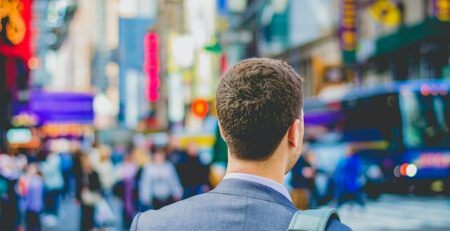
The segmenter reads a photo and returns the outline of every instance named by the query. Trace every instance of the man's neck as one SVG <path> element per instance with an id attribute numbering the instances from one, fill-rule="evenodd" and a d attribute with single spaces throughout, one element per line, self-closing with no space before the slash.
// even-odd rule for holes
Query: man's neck
<path id="1" fill-rule="evenodd" d="M 265 161 L 254 161 L 240 160 L 230 155 L 229 156 L 227 171 L 227 174 L 232 173 L 242 173 L 254 175 L 270 179 L 281 184 L 283 184 L 284 179 L 285 171 L 284 167 L 279 160 L 275 162 L 276 158 L 271 158 Z"/>

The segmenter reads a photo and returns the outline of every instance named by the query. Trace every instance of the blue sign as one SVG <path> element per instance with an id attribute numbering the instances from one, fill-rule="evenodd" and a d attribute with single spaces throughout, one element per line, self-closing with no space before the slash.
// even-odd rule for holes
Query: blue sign
<path id="1" fill-rule="evenodd" d="M 92 124 L 94 119 L 93 100 L 93 95 L 90 94 L 80 93 L 56 92 L 34 91 L 31 94 L 29 102 L 29 111 L 34 114 L 37 115 L 39 124 L 57 123 L 69 123 L 88 124 Z"/>

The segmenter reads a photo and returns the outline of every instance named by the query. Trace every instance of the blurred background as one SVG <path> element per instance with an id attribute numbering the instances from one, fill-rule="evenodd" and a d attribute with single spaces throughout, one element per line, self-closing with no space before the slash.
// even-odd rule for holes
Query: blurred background
<path id="1" fill-rule="evenodd" d="M 295 205 L 301 209 L 329 206 L 338 207 L 343 221 L 355 230 L 450 230 L 450 0 L 148 0 L 0 0 L 0 226 L 2 230 L 126 230 L 137 211 L 161 207 L 178 200 L 209 191 L 220 181 L 226 170 L 227 146 L 218 133 L 215 106 L 215 89 L 222 73 L 240 60 L 251 57 L 270 57 L 285 60 L 305 78 L 305 143 L 302 157 L 285 179 Z"/>

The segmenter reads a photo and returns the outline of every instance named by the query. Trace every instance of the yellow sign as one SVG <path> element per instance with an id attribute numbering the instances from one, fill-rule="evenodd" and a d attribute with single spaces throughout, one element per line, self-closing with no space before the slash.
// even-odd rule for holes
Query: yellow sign
<path id="1" fill-rule="evenodd" d="M 437 18 L 441 21 L 447 22 L 450 21 L 450 0 L 435 0 L 435 14 Z"/>
<path id="2" fill-rule="evenodd" d="M 6 25 L 2 25 L 0 22 L 0 33 L 4 30 L 6 31 L 6 39 L 14 45 L 16 45 L 23 41 L 26 31 L 26 26 L 24 21 L 21 15 L 23 9 L 23 5 L 20 0 L 0 0 L 0 20 L 3 21 L 4 17 L 8 19 Z"/>
<path id="3" fill-rule="evenodd" d="M 391 26 L 396 26 L 400 23 L 401 17 L 401 13 L 398 7 L 390 0 L 376 0 L 369 8 L 369 12 L 373 19 L 377 22 L 384 25 Z"/>
<path id="4" fill-rule="evenodd" d="M 191 135 L 193 136 L 183 136 L 179 137 L 180 146 L 184 148 L 186 148 L 190 143 L 194 143 L 198 146 L 202 148 L 210 148 L 214 145 L 215 137 L 212 135 L 195 135 L 197 136 Z"/>

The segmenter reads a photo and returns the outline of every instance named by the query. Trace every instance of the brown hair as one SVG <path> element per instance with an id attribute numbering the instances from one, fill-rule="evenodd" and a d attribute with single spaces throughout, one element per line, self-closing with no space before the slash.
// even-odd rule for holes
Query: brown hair
<path id="1" fill-rule="evenodd" d="M 285 62 L 267 58 L 252 58 L 241 61 L 228 70 L 221 79 L 216 93 L 218 118 L 224 134 L 225 139 L 231 151 L 237 158 L 245 160 L 266 160 L 271 156 L 281 141 L 287 130 L 294 120 L 300 118 L 303 105 L 303 79 Z"/>

